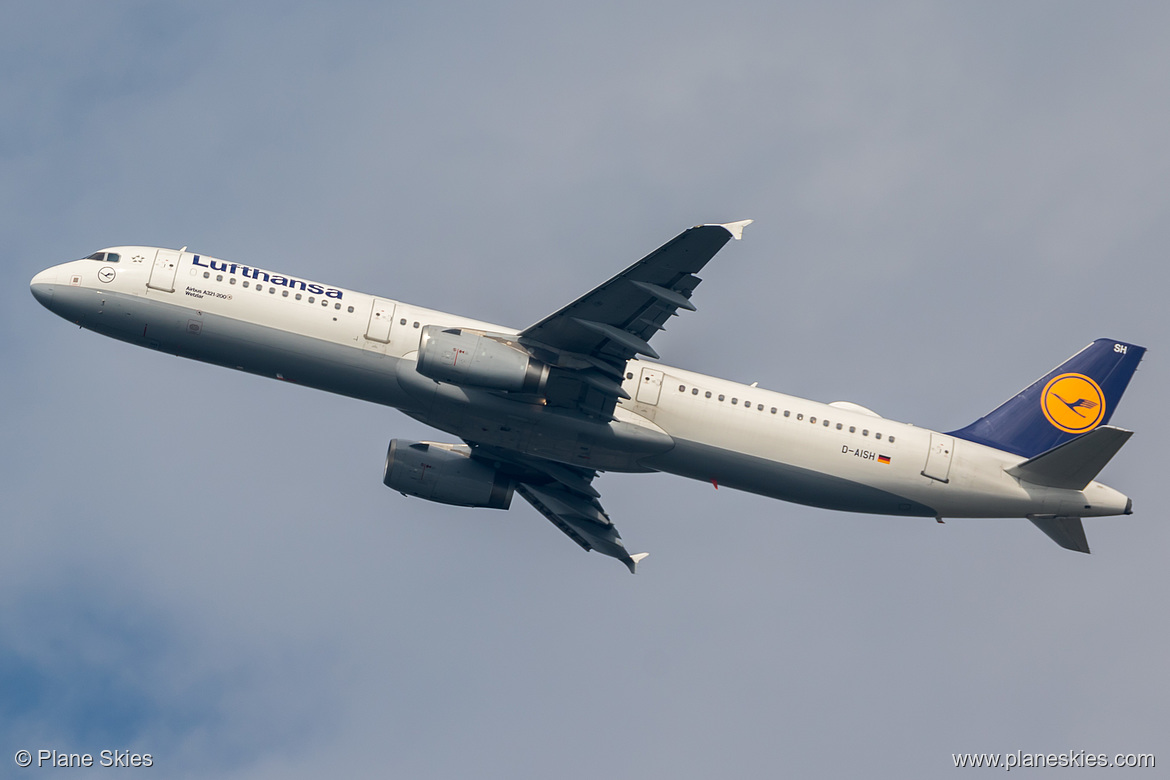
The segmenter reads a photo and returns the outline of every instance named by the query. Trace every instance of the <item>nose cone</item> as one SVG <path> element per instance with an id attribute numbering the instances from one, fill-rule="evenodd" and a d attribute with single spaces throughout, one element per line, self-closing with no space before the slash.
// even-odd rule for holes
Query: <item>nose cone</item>
<path id="1" fill-rule="evenodd" d="M 33 295 L 40 303 L 48 308 L 51 308 L 54 287 L 57 282 L 57 272 L 55 268 L 49 268 L 35 275 L 31 281 L 30 288 Z"/>

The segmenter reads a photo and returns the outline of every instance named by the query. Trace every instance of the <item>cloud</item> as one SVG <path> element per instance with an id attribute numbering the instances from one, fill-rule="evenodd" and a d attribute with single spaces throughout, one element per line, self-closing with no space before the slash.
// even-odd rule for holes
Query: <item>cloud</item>
<path id="1" fill-rule="evenodd" d="M 143 599 L 112 579 L 101 566 L 77 568 L 67 582 L 56 571 L 54 581 L 22 587 L 4 603 L 5 621 L 0 641 L 0 683 L 5 693 L 0 719 L 10 744 L 30 749 L 98 755 L 106 749 L 151 754 L 156 766 L 174 777 L 251 765 L 271 754 L 290 755 L 289 745 L 308 746 L 328 734 L 318 719 L 331 711 L 332 697 L 318 682 L 330 677 L 329 653 L 301 646 L 259 656 L 244 642 L 208 638 L 206 627 L 165 612 L 154 599 Z"/>

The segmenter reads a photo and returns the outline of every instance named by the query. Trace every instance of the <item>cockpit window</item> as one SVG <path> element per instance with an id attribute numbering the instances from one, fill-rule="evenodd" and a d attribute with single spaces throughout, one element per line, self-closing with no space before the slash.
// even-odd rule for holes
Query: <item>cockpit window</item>
<path id="1" fill-rule="evenodd" d="M 120 256 L 118 253 L 96 252 L 85 258 L 86 259 L 90 259 L 107 262 L 120 262 Z"/>

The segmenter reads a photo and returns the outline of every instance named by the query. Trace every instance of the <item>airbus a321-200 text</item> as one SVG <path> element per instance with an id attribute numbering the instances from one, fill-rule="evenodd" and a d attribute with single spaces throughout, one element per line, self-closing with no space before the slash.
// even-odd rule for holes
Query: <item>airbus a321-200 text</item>
<path id="1" fill-rule="evenodd" d="M 798 503 L 842 511 L 934 518 L 1027 517 L 1062 547 L 1088 553 L 1082 518 L 1132 513 L 1132 500 L 1095 479 L 1132 432 L 1107 425 L 1146 349 L 1106 338 L 1095 341 L 984 417 L 957 431 L 938 432 L 887 419 L 853 402 L 820 403 L 664 365 L 649 342 L 680 309 L 690 311 L 701 268 L 731 239 L 740 239 L 748 221 L 693 226 L 584 296 L 521 331 L 186 251 L 142 246 L 112 247 L 38 273 L 30 284 L 35 299 L 61 317 L 101 334 L 152 349 L 390 406 L 459 440 L 454 442 L 390 441 L 382 481 L 400 493 L 450 505 L 507 509 L 518 494 L 582 548 L 615 557 L 633 572 L 645 553 L 630 554 L 601 503 L 595 479 L 600 472 L 665 472 Z"/>

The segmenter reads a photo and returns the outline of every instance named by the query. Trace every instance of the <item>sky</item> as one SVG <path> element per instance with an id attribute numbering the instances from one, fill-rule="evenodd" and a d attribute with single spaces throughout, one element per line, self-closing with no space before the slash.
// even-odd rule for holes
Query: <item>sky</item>
<path id="1" fill-rule="evenodd" d="M 16 770 L 16 750 L 149 752 L 157 775 L 176 778 L 481 778 L 938 777 L 954 769 L 953 753 L 1150 753 L 1170 764 L 1166 512 L 1157 499 L 1170 429 L 1165 408 L 1170 187 L 1170 9 L 1164 3 L 618 3 L 8 2 L 0 32 L 0 234 L 7 249 L 0 298 L 4 542 L 0 547 L 0 760 L 5 776 L 140 776 L 141 770 Z M 654 339 L 663 362 L 826 402 L 850 399 L 891 418 L 946 431 L 966 425 L 1099 336 L 1150 348 L 1112 422 L 1137 432 L 1100 478 L 1133 498 L 1134 516 L 1086 520 L 1092 556 L 1062 551 L 1027 521 L 882 518 L 806 508 L 665 475 L 605 474 L 595 483 L 630 549 L 652 553 L 633 578 L 617 561 L 582 551 L 521 500 L 506 512 L 445 507 L 389 492 L 379 479 L 388 440 L 437 437 L 397 411 L 154 353 L 77 329 L 38 306 L 26 284 L 38 270 L 116 244 L 188 246 L 194 251 L 519 328 L 535 323 L 695 223 L 756 220 L 709 264 L 688 312 Z M 1152 776 L 1156 770 L 1095 770 L 1095 776 Z"/>

